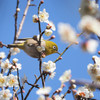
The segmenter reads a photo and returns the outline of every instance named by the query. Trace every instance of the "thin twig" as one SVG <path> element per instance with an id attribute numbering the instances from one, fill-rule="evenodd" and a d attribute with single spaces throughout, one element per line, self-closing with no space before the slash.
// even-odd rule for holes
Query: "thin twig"
<path id="1" fill-rule="evenodd" d="M 33 86 L 39 89 L 39 86 L 36 84 L 34 85 L 30 83 L 28 81 L 24 82 L 31 86 Z"/>
<path id="2" fill-rule="evenodd" d="M 67 90 L 67 93 L 66 91 L 62 97 L 63 100 L 67 94 L 71 92 L 70 90 Z"/>
<path id="3" fill-rule="evenodd" d="M 17 38 L 16 39 L 17 29 L 17 25 L 18 13 L 17 9 L 18 9 L 19 4 L 19 0 L 17 0 L 16 11 L 15 16 L 14 14 L 15 20 L 15 34 L 13 44 L 15 42 Z"/>
<path id="4" fill-rule="evenodd" d="M 21 23 L 20 23 L 18 31 L 16 35 L 16 38 L 17 40 L 20 34 L 25 20 L 28 10 L 28 9 L 30 5 L 31 0 L 27 0 L 27 5 L 25 9 Z"/>
<path id="5" fill-rule="evenodd" d="M 69 46 L 65 48 L 65 49 L 60 55 L 54 62 L 55 64 L 63 54 L 68 50 L 71 45 L 72 47 L 72 43 L 68 45 Z"/>
<path id="6" fill-rule="evenodd" d="M 28 92 L 25 97 L 24 100 L 26 100 L 32 90 L 35 86 L 34 86 L 38 81 L 44 73 L 41 73 L 41 74 L 36 80 L 33 85 L 28 91 Z"/>
<path id="7" fill-rule="evenodd" d="M 23 92 L 22 87 L 20 83 L 19 76 L 19 71 L 17 67 L 17 77 L 20 89 L 21 93 L 21 96 L 22 100 L 23 100 Z"/>
<path id="8" fill-rule="evenodd" d="M 100 90 L 100 84 L 92 82 L 85 80 L 70 80 L 71 85 L 72 84 L 81 85 L 85 85 L 90 87 L 91 88 L 95 88 L 99 90 Z"/>
<path id="9" fill-rule="evenodd" d="M 71 43 L 68 45 L 69 46 L 65 48 L 65 49 L 54 62 L 55 64 L 59 59 L 69 48 L 70 47 L 74 44 L 76 43 Z M 79 34 L 78 33 L 78 37 L 82 35 L 84 32 L 83 32 Z"/>
<path id="10" fill-rule="evenodd" d="M 41 27 L 40 20 L 38 21 L 39 31 L 39 35 L 40 33 L 39 39 L 39 43 L 38 41 L 40 47 L 41 45 L 41 38 L 44 32 L 41 33 Z M 39 67 L 40 75 L 42 73 L 41 68 L 42 64 L 41 51 L 39 54 Z M 40 9 L 41 3 L 42 5 L 41 0 L 38 7 L 38 14 L 39 16 Z M 43 88 L 44 86 L 44 80 L 42 75 L 41 77 L 42 82 Z"/>

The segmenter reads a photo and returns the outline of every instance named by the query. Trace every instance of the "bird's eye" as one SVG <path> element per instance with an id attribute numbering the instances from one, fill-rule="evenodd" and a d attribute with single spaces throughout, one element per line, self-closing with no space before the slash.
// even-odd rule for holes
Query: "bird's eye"
<path id="1" fill-rule="evenodd" d="M 28 44 L 29 47 L 33 46 L 33 44 Z"/>
<path id="2" fill-rule="evenodd" d="M 53 46 L 53 49 L 56 50 L 56 46 Z"/>

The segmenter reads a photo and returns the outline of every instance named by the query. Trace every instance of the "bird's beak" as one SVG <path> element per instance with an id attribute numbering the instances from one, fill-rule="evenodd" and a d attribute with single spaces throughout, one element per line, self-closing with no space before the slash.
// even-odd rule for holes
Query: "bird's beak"
<path id="1" fill-rule="evenodd" d="M 60 56 L 62 54 L 57 51 L 57 52 Z"/>

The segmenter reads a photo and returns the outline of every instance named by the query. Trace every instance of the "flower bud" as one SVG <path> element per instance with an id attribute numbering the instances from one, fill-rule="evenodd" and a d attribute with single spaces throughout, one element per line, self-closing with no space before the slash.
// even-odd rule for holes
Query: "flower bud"
<path id="1" fill-rule="evenodd" d="M 41 4 L 45 3 L 43 2 L 45 1 L 41 0 Z"/>
<path id="2" fill-rule="evenodd" d="M 99 56 L 100 55 L 100 51 L 98 51 Z"/>
<path id="3" fill-rule="evenodd" d="M 19 12 L 20 12 L 20 8 L 17 8 L 16 11 Z"/>

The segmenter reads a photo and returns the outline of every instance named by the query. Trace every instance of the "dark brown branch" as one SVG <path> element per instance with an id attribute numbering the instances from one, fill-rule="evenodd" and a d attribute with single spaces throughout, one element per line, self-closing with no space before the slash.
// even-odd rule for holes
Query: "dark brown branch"
<path id="1" fill-rule="evenodd" d="M 41 28 L 40 19 L 38 22 L 39 32 L 40 36 L 39 37 L 39 46 L 41 46 L 41 38 L 43 34 L 43 31 L 41 34 Z M 39 66 L 40 76 L 42 72 L 41 69 L 42 63 L 41 52 L 39 54 Z M 43 2 L 40 2 L 38 8 L 38 16 L 40 11 L 40 7 L 42 3 Z M 44 86 L 44 80 L 42 75 L 41 77 L 42 82 L 43 88 Z"/>
<path id="2" fill-rule="evenodd" d="M 21 96 L 22 100 L 24 100 L 23 95 L 23 91 L 22 87 L 20 83 L 19 76 L 19 71 L 17 67 L 17 78 L 20 89 L 21 93 Z"/>
<path id="3" fill-rule="evenodd" d="M 19 0 L 17 0 L 16 11 L 15 16 L 14 14 L 15 20 L 15 34 L 13 43 L 17 40 L 16 36 L 17 32 L 17 25 L 18 13 L 17 9 L 18 9 L 19 4 Z"/>
<path id="4" fill-rule="evenodd" d="M 36 84 L 34 84 L 34 85 L 30 83 L 28 81 L 24 82 L 31 86 L 35 86 L 34 87 L 39 89 L 39 86 Z"/>
<path id="5" fill-rule="evenodd" d="M 35 86 L 34 86 L 42 76 L 44 73 L 41 73 L 41 74 L 36 80 L 33 85 L 28 91 L 28 92 L 25 97 L 24 100 L 26 100 L 32 90 Z"/>

